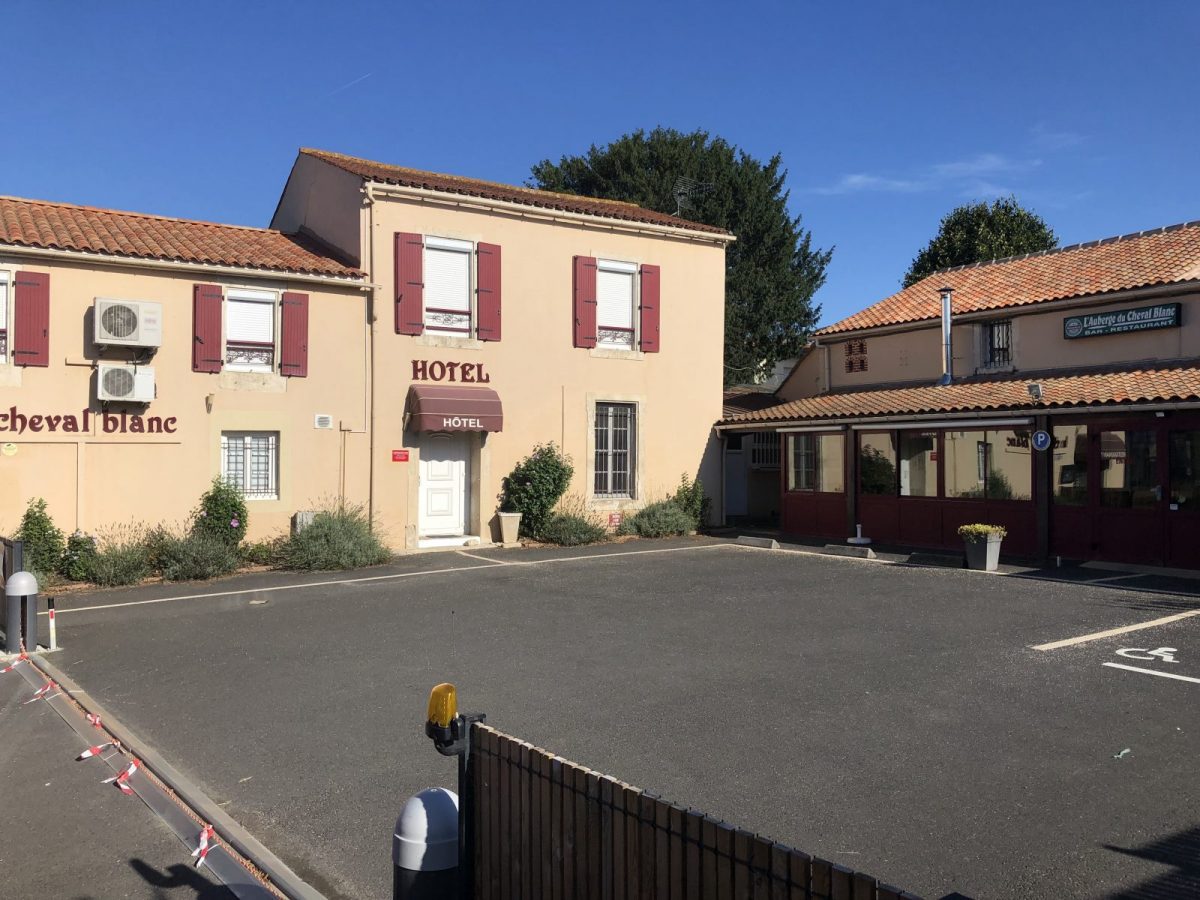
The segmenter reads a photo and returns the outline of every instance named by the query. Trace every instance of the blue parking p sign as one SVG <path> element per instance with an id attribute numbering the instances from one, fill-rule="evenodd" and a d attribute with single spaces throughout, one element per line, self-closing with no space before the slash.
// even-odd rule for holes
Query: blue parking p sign
<path id="1" fill-rule="evenodd" d="M 1033 432 L 1032 439 L 1032 443 L 1034 448 L 1039 451 L 1045 451 L 1051 446 L 1052 440 L 1051 436 L 1047 431 L 1041 430 Z"/>

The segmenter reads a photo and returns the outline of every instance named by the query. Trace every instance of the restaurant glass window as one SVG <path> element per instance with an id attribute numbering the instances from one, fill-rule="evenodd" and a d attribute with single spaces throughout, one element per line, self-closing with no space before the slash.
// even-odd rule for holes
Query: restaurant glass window
<path id="1" fill-rule="evenodd" d="M 928 432 L 906 431 L 899 434 L 899 465 L 900 495 L 916 497 L 938 497 L 938 432 Z"/>
<path id="2" fill-rule="evenodd" d="M 949 498 L 983 498 L 986 472 L 986 443 L 984 431 L 946 431 L 945 436 L 945 496 Z"/>
<path id="3" fill-rule="evenodd" d="M 883 495 L 896 496 L 896 438 L 894 432 L 867 433 L 859 433 L 859 454 L 858 458 L 860 491 L 865 495 Z"/>
<path id="4" fill-rule="evenodd" d="M 1170 485 L 1170 501 L 1173 510 L 1193 512 L 1200 511 L 1200 430 L 1172 432 L 1170 436 L 1169 451 Z"/>
<path id="5" fill-rule="evenodd" d="M 1099 432 L 1100 454 L 1100 490 L 1102 507 L 1133 509 L 1156 507 L 1162 498 L 1158 477 L 1157 430 L 1103 430 Z"/>
<path id="6" fill-rule="evenodd" d="M 805 434 L 789 434 L 789 451 L 787 455 L 787 490 L 832 493 L 844 493 L 844 436 L 840 434 Z"/>
<path id="7" fill-rule="evenodd" d="M 986 432 L 987 460 L 985 495 L 990 500 L 1029 500 L 1032 496 L 1032 461 L 1031 430 L 1027 428 L 1012 430 L 990 430 Z"/>
<path id="8" fill-rule="evenodd" d="M 1088 502 L 1087 470 L 1088 466 L 1088 427 L 1082 424 L 1077 425 L 1055 426 L 1053 434 L 1053 500 L 1057 505 L 1085 506 Z"/>

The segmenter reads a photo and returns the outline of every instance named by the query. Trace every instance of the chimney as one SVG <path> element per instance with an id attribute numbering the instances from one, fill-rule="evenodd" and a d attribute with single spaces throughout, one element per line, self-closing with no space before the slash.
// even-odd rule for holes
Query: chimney
<path id="1" fill-rule="evenodd" d="M 943 372 L 938 384 L 943 385 L 951 384 L 953 378 L 952 321 L 952 299 L 953 289 L 949 287 L 940 288 L 941 303 L 942 346 Z"/>

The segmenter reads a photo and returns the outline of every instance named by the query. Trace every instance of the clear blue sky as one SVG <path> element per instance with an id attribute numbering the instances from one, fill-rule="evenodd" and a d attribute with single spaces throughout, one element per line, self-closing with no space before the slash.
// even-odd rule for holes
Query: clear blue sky
<path id="1" fill-rule="evenodd" d="M 1070 243 L 1200 218 L 1200 4 L 1193 2 L 797 2 L 687 3 L 353 2 L 127 2 L 91 4 L 46 0 L 6 5 L 4 118 L 9 130 L 0 147 L 1 193 L 252 225 L 267 225 L 298 147 L 313 146 L 420 168 L 523 184 L 534 161 L 583 151 L 639 127 L 705 128 L 763 159 L 779 151 L 788 169 L 792 210 L 802 215 L 818 246 L 837 245 L 826 286 L 818 293 L 826 324 L 893 292 L 909 262 L 955 204 L 1013 192 Z"/>

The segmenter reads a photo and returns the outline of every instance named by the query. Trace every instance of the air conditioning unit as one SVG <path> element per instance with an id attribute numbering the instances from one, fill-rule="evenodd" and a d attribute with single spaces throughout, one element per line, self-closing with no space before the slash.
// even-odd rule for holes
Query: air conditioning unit
<path id="1" fill-rule="evenodd" d="M 123 402 L 148 403 L 155 399 L 155 372 L 153 367 L 122 365 L 116 364 L 112 365 L 100 364 L 98 368 L 97 395 L 99 400 Z"/>
<path id="2" fill-rule="evenodd" d="M 141 347 L 160 347 L 162 340 L 162 304 L 157 302 L 116 300 L 97 297 L 94 304 L 94 343 L 98 345 Z"/>

